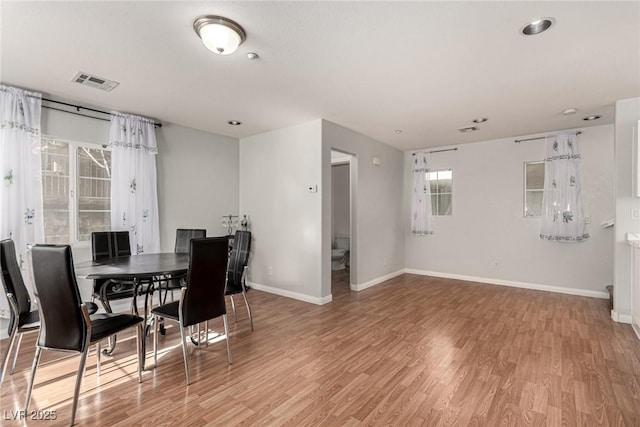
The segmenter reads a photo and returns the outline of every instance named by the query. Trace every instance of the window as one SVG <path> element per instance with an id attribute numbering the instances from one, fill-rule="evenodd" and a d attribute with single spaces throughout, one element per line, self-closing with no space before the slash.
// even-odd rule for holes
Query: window
<path id="1" fill-rule="evenodd" d="M 544 192 L 544 184 L 545 166 L 543 161 L 539 161 L 535 162 L 526 162 L 524 165 L 524 217 L 541 217 L 543 192 Z"/>
<path id="2" fill-rule="evenodd" d="M 110 229 L 110 188 L 111 152 L 100 146 L 83 143 L 68 142 L 48 137 L 42 137 L 42 171 L 45 243 L 74 243 L 80 241 L 88 241 L 92 231 L 105 231 Z"/>
<path id="3" fill-rule="evenodd" d="M 432 208 L 432 215 L 437 216 L 452 216 L 452 169 L 427 172 L 430 181 Z"/>

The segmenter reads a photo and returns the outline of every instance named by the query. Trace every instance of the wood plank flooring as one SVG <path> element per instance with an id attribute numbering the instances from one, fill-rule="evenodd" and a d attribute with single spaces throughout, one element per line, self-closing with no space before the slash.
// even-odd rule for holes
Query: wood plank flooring
<path id="1" fill-rule="evenodd" d="M 103 357 L 101 377 L 96 376 L 94 356 L 89 356 L 76 419 L 78 425 L 141 426 L 190 426 L 213 425 L 236 426 L 276 425 L 305 426 L 419 425 L 424 426 L 640 426 L 640 343 L 629 326 L 612 322 L 605 300 L 418 276 L 406 274 L 361 292 L 349 292 L 347 272 L 336 272 L 332 304 L 317 306 L 253 290 L 248 293 L 254 312 L 255 330 L 252 334 L 241 303 L 235 326 L 231 315 L 233 365 L 228 365 L 223 340 L 198 349 L 190 346 L 191 385 L 186 388 L 178 329 L 170 323 L 165 337 L 160 337 L 160 354 L 157 368 L 144 372 L 142 385 L 137 383 L 133 335 L 120 341 L 113 357 Z M 31 410 L 56 410 L 56 421 L 29 421 L 29 425 L 68 425 L 77 358 L 45 351 L 37 376 L 31 404 Z M 1 390 L 1 417 L 22 408 L 36 334 L 25 335 L 14 375 L 6 378 Z M 22 425 L 0 417 L 1 425 Z M 221 320 L 209 326 L 220 332 Z"/>

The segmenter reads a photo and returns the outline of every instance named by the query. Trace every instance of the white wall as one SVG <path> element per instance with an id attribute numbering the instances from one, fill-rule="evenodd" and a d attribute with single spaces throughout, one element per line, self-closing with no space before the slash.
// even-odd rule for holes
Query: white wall
<path id="1" fill-rule="evenodd" d="M 362 289 L 404 269 L 404 245 L 402 207 L 403 163 L 403 153 L 399 150 L 351 130 L 323 120 L 322 125 L 322 180 L 324 188 L 331 188 L 331 150 L 334 149 L 355 155 L 351 165 L 351 177 L 355 190 L 351 196 L 352 200 L 351 214 L 353 219 L 351 230 L 351 249 L 350 266 L 352 288 Z M 323 295 L 328 295 L 331 290 L 330 264 L 331 234 L 331 198 L 329 193 L 323 193 L 322 219 L 323 223 L 322 269 L 323 273 Z M 372 161 L 373 155 L 382 159 L 382 166 L 373 166 Z"/>
<path id="2" fill-rule="evenodd" d="M 640 119 L 640 98 L 629 99 L 617 101 L 615 111 L 615 204 L 616 208 L 614 253 L 615 258 L 614 283 L 614 319 L 631 323 L 631 280 L 632 258 L 631 247 L 625 243 L 626 232 L 640 233 L 640 221 L 631 219 L 631 210 L 640 208 L 640 198 L 633 197 L 633 153 L 634 129 Z"/>
<path id="3" fill-rule="evenodd" d="M 161 244 L 162 251 L 169 252 L 174 250 L 176 228 L 206 228 L 208 236 L 226 235 L 226 228 L 221 225 L 222 215 L 239 214 L 239 143 L 237 139 L 209 133 L 175 125 L 168 124 L 156 130 L 158 145 L 157 165 Z"/>
<path id="4" fill-rule="evenodd" d="M 321 207 L 321 197 L 323 193 L 330 194 L 330 186 L 323 186 L 321 179 L 321 119 L 310 122 L 241 139 L 240 144 L 240 211 L 249 216 L 253 240 L 249 266 L 249 281 L 253 287 L 319 304 L 330 300 L 330 295 L 321 293 Z M 314 193 L 308 191 L 308 186 L 318 186 L 318 191 Z"/>
<path id="5" fill-rule="evenodd" d="M 348 163 L 346 164 L 332 165 L 331 170 L 332 207 L 332 239 L 336 236 L 350 236 L 350 167 Z"/>
<path id="6" fill-rule="evenodd" d="M 562 243 L 545 241 L 539 238 L 540 218 L 523 218 L 523 162 L 543 160 L 544 140 L 532 141 L 516 144 L 512 138 L 459 145 L 458 150 L 432 154 L 432 169 L 453 168 L 453 217 L 434 217 L 435 234 L 428 236 L 414 236 L 410 234 L 409 221 L 411 185 L 409 172 L 412 153 L 405 153 L 405 240 L 406 267 L 411 270 L 453 276 L 462 276 L 562 288 L 569 292 L 595 296 L 605 296 L 605 285 L 610 284 L 613 276 L 612 229 L 603 229 L 599 224 L 614 215 L 613 184 L 613 125 L 585 127 L 579 137 L 579 145 L 582 156 L 581 173 L 585 214 L 591 217 L 592 223 L 588 228 L 591 238 L 581 243 Z M 518 138 L 543 136 L 538 134 Z"/>

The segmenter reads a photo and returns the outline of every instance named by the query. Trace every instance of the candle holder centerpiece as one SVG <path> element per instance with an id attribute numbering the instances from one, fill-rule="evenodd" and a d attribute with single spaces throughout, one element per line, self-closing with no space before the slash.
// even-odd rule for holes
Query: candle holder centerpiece
<path id="1" fill-rule="evenodd" d="M 237 229 L 239 225 L 239 216 L 230 214 L 229 215 L 225 215 L 221 218 L 223 218 L 221 225 L 227 229 L 227 235 L 229 236 L 233 235 L 234 229 Z"/>

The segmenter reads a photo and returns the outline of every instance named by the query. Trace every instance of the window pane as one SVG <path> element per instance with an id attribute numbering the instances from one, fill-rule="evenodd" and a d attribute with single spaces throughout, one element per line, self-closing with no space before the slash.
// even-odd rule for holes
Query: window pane
<path id="1" fill-rule="evenodd" d="M 106 231 L 110 229 L 110 171 L 111 153 L 107 150 L 79 147 L 77 151 L 78 177 L 78 241 L 89 240 L 91 232 L 98 231 Z"/>
<path id="2" fill-rule="evenodd" d="M 45 210 L 44 217 L 45 241 L 46 243 L 55 244 L 70 244 L 70 239 L 69 214 L 68 210 L 64 211 L 49 210 Z"/>
<path id="3" fill-rule="evenodd" d="M 542 204 L 543 190 L 529 190 L 525 192 L 525 216 L 541 216 Z"/>
<path id="4" fill-rule="evenodd" d="M 526 179 L 526 189 L 529 190 L 535 189 L 536 190 L 542 190 L 544 187 L 544 163 L 537 162 L 533 163 L 525 163 Z"/>
<path id="5" fill-rule="evenodd" d="M 432 197 L 432 214 L 438 216 L 445 216 L 452 215 L 452 179 L 453 173 L 451 169 L 443 170 L 429 172 L 428 176 L 430 179 L 430 185 Z"/>
<path id="6" fill-rule="evenodd" d="M 450 170 L 441 170 L 443 171 L 438 171 L 438 179 L 441 180 L 451 180 L 452 178 L 452 171 Z"/>
<path id="7" fill-rule="evenodd" d="M 66 143 L 43 138 L 41 155 L 42 165 L 43 204 L 45 243 L 70 243 L 69 192 L 69 147 Z"/>
<path id="8" fill-rule="evenodd" d="M 452 183 L 451 174 L 450 170 L 445 172 L 449 172 L 449 178 L 439 179 L 439 192 L 442 193 L 452 193 Z"/>
<path id="9" fill-rule="evenodd" d="M 91 234 L 92 232 L 101 231 L 109 231 L 111 227 L 110 220 L 110 212 L 88 211 L 84 211 L 80 210 L 78 214 L 78 223 L 79 228 L 78 233 L 78 240 L 83 241 L 90 240 Z"/>
<path id="10" fill-rule="evenodd" d="M 452 194 L 439 194 L 438 197 L 438 215 L 443 216 L 452 215 Z"/>

